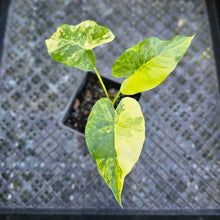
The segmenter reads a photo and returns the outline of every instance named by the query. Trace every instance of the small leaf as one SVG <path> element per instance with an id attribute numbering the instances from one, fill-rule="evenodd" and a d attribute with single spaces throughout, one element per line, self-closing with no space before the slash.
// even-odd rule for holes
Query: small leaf
<path id="1" fill-rule="evenodd" d="M 76 67 L 80 69 L 85 71 L 89 71 L 93 69 L 95 65 L 95 56 L 92 49 L 99 45 L 112 41 L 114 37 L 113 33 L 105 27 L 97 24 L 94 21 L 86 20 L 75 26 L 66 24 L 59 26 L 54 34 L 50 38 L 45 41 L 48 49 L 48 53 L 52 56 L 55 61 L 60 62 L 72 67 Z"/>
<path id="2" fill-rule="evenodd" d="M 171 40 L 167 41 L 163 41 L 157 38 L 153 38 L 153 37 L 145 39 L 144 41 L 129 49 L 124 52 L 115 62 L 112 70 L 113 76 L 118 77 L 126 77 L 121 86 L 121 92 L 127 95 L 131 95 L 148 90 L 152 89 L 159 85 L 174 69 L 185 53 L 189 46 L 194 36 L 190 37 L 184 36 L 174 36 Z"/>
<path id="3" fill-rule="evenodd" d="M 115 110 L 111 101 L 107 98 L 103 98 L 96 102 L 89 116 L 85 132 L 86 140 L 89 151 L 96 163 L 100 174 L 104 179 L 107 184 L 112 191 L 116 199 L 121 206 L 121 194 L 125 177 L 131 170 L 134 165 L 137 161 L 141 152 L 145 136 L 145 124 L 143 115 L 139 103 L 133 98 L 125 97 L 119 104 L 116 110 Z"/>

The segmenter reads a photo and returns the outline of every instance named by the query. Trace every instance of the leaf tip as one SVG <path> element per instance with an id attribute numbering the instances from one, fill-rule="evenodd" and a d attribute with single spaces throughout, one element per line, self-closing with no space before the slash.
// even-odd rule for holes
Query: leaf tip
<path id="1" fill-rule="evenodd" d="M 121 200 L 121 196 L 119 195 L 116 199 L 121 208 L 123 209 L 123 206 Z"/>
<path id="2" fill-rule="evenodd" d="M 123 209 L 123 205 L 121 203 L 119 204 L 122 209 Z"/>
<path id="3" fill-rule="evenodd" d="M 51 39 L 45 39 L 45 43 L 47 47 L 48 45 L 48 41 Z"/>
<path id="4" fill-rule="evenodd" d="M 191 39 L 193 40 L 196 35 L 196 33 L 190 37 L 192 38 Z"/>

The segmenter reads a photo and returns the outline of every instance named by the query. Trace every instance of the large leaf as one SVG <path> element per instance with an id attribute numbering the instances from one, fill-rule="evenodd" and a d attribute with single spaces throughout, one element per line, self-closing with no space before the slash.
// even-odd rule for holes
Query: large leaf
<path id="1" fill-rule="evenodd" d="M 121 91 L 123 94 L 130 95 L 152 89 L 159 85 L 173 70 L 176 66 L 185 53 L 189 46 L 194 36 L 190 37 L 184 36 L 174 36 L 171 40 L 167 41 L 163 41 L 157 38 L 153 38 L 153 37 L 145 39 L 144 41 L 129 49 L 124 52 L 114 63 L 112 72 L 114 77 L 126 77 L 121 86 Z"/>
<path id="2" fill-rule="evenodd" d="M 119 104 L 116 111 L 111 101 L 107 98 L 102 98 L 94 105 L 87 122 L 85 133 L 87 145 L 90 153 L 97 165 L 100 174 L 112 191 L 116 199 L 121 206 L 121 194 L 125 176 L 129 173 L 139 157 L 145 137 L 145 124 L 143 115 L 141 111 L 139 103 L 133 98 L 125 97 Z"/>
<path id="3" fill-rule="evenodd" d="M 92 49 L 99 45 L 112 41 L 114 37 L 113 33 L 105 27 L 97 24 L 94 21 L 86 20 L 75 26 L 66 24 L 59 26 L 54 34 L 50 38 L 45 41 L 48 49 L 48 53 L 52 56 L 55 61 L 60 62 L 72 67 L 76 67 L 82 70 L 87 71 L 92 70 L 95 65 L 95 57 Z"/>

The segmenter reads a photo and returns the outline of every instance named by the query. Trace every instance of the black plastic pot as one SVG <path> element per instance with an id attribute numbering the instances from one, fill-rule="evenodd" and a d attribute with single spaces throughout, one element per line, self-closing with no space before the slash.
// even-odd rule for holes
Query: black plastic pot
<path id="1" fill-rule="evenodd" d="M 87 72 L 80 85 L 77 92 L 72 96 L 68 105 L 66 109 L 65 114 L 61 122 L 61 126 L 62 126 L 69 130 L 77 132 L 79 134 L 84 136 L 85 124 L 86 126 L 87 119 L 92 108 L 96 101 L 101 98 L 105 96 L 104 92 L 95 73 L 91 72 Z M 111 93 L 111 90 L 113 90 L 113 93 L 116 94 L 120 87 L 120 84 L 104 77 L 102 77 L 104 83 L 108 92 Z M 75 104 L 78 99 L 79 106 L 80 105 L 78 109 L 74 109 L 74 105 Z M 92 97 L 86 96 L 86 94 L 89 89 L 90 92 Z M 82 113 L 85 112 L 86 110 L 86 114 Z"/>
<path id="2" fill-rule="evenodd" d="M 67 129 L 78 133 L 79 134 L 84 136 L 84 132 L 88 117 L 91 110 L 96 101 L 101 98 L 105 96 L 104 92 L 97 77 L 95 73 L 91 72 L 87 72 L 81 83 L 77 92 L 72 96 L 68 105 L 65 111 L 65 114 L 61 121 L 61 126 Z M 111 99 L 113 99 L 115 95 L 120 88 L 120 84 L 105 77 L 102 77 L 104 83 L 109 94 Z M 129 95 L 120 94 L 115 104 L 115 109 L 119 103 L 123 98 Z M 134 98 L 139 101 L 141 94 L 140 93 L 133 95 L 129 96 L 130 97 Z M 87 96 L 88 90 L 92 97 Z"/>

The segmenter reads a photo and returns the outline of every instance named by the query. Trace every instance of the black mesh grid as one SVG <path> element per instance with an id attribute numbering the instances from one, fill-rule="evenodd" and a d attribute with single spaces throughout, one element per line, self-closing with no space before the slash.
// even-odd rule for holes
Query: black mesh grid
<path id="1" fill-rule="evenodd" d="M 97 68 L 102 75 L 111 79 L 111 67 L 118 56 L 126 49 L 151 36 L 166 40 L 177 34 L 188 35 L 197 34 L 186 54 L 173 73 L 158 87 L 150 91 L 143 93 L 140 101 L 146 121 L 146 140 L 140 159 L 126 179 L 122 195 L 122 203 L 127 210 L 201 210 L 210 209 L 215 210 L 220 208 L 220 110 L 218 88 L 208 19 L 205 2 L 200 0 L 183 0 L 179 1 L 171 0 L 104 1 L 86 0 L 82 1 L 74 0 L 37 0 L 33 1 L 21 0 L 16 1 L 12 0 L 8 16 L 2 58 L 0 77 L 1 82 L 0 115 L 0 211 L 9 208 L 32 210 L 51 209 L 61 210 L 102 209 L 115 210 L 119 208 L 112 194 L 98 173 L 94 162 L 89 155 L 84 138 L 75 133 L 65 129 L 59 125 L 59 121 L 63 118 L 65 109 L 72 95 L 75 94 L 85 74 L 79 70 L 67 67 L 52 60 L 47 53 L 44 40 L 50 37 L 57 27 L 63 23 L 76 24 L 85 19 L 90 19 L 111 29 L 116 36 L 115 41 L 95 49 Z"/>

